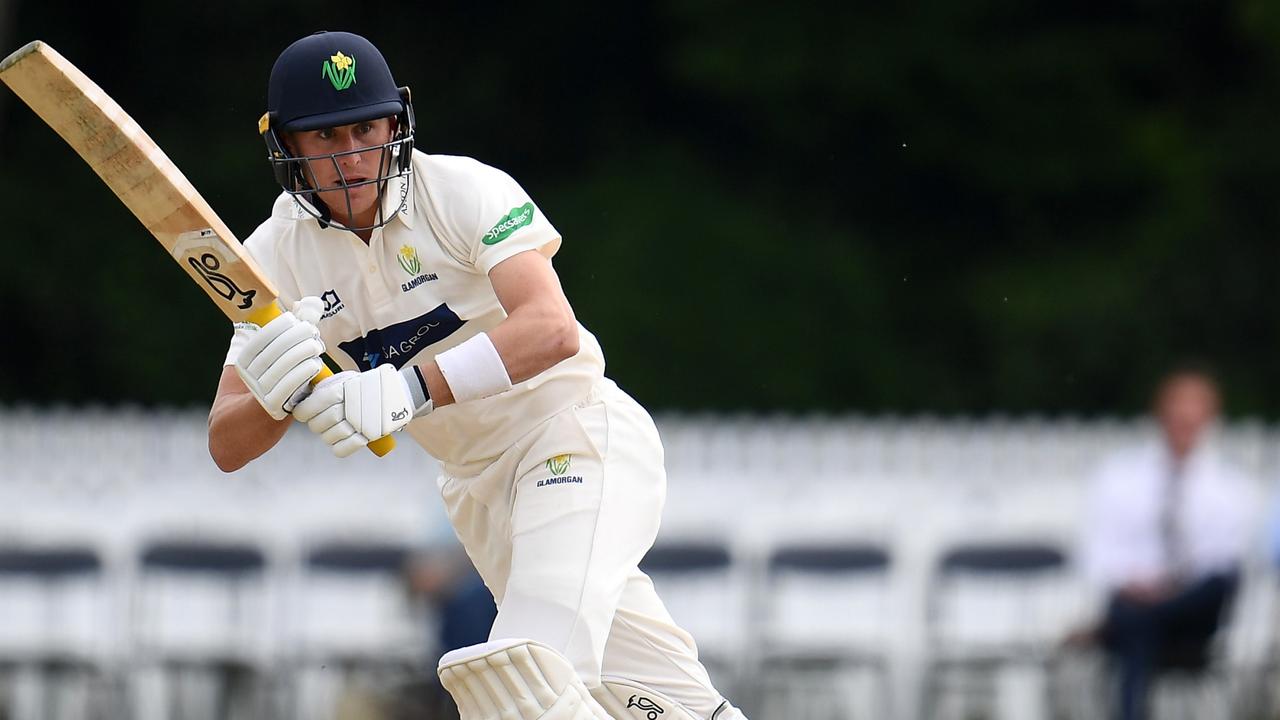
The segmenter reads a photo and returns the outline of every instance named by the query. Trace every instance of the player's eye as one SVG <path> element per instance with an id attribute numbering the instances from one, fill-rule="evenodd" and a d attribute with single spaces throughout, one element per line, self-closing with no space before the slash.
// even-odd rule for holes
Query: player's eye
<path id="1" fill-rule="evenodd" d="M 373 130 L 373 124 L 368 122 L 359 124 L 357 129 L 360 134 L 370 134 Z"/>
<path id="2" fill-rule="evenodd" d="M 317 131 L 316 134 L 317 137 L 322 140 L 327 140 L 332 139 L 334 133 L 333 129 L 329 128 L 325 128 Z"/>

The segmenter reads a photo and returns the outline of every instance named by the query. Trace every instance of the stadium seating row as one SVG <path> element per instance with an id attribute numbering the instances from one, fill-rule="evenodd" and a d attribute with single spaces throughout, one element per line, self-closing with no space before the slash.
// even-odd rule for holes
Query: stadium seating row
<path id="1" fill-rule="evenodd" d="M 1076 571 L 1073 554 L 1085 483 L 1102 455 L 1151 435 L 1143 422 L 1022 419 L 707 418 L 660 418 L 670 473 L 663 533 L 645 564 L 677 619 L 691 628 L 715 673 L 757 717 L 819 718 L 965 716 L 976 702 L 995 708 L 995 716 L 1031 718 L 1061 711 L 1062 637 L 1096 612 L 1098 598 Z M 175 717 L 174 703 L 211 707 L 225 701 L 272 708 L 266 716 L 324 719 L 339 704 L 337 675 L 424 671 L 433 658 L 431 615 L 408 601 L 396 572 L 405 553 L 449 536 L 428 458 L 408 443 L 381 461 L 363 453 L 339 463 L 300 431 L 241 472 L 226 477 L 207 458 L 203 412 L 11 409 L 0 412 L 0 610 L 0 658 L 10 670 L 4 701 L 12 718 L 75 717 L 74 706 L 92 707 L 108 691 L 133 718 Z M 1258 690 L 1276 661 L 1275 578 L 1258 556 L 1217 662 L 1230 672 L 1232 703 L 1264 702 Z M 1280 474 L 1280 433 L 1258 422 L 1223 427 L 1216 439 L 1227 455 L 1264 485 Z"/>

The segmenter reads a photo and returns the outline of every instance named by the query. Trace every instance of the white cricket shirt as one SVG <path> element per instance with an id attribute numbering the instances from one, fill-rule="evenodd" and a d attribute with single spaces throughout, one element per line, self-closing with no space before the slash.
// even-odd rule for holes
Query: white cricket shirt
<path id="1" fill-rule="evenodd" d="M 549 258 L 558 250 L 562 238 L 521 187 L 508 174 L 466 157 L 425 154 L 414 150 L 412 179 L 389 181 L 383 206 L 394 212 L 407 193 L 406 207 L 390 222 L 373 232 L 368 245 L 350 231 L 323 227 L 284 192 L 275 201 L 271 216 L 243 244 L 278 288 L 285 309 L 304 296 L 320 296 L 326 309 L 318 326 L 328 353 L 344 370 L 365 370 L 389 362 L 399 369 L 411 362 L 419 363 L 499 324 L 506 316 L 486 275 L 496 264 L 518 253 L 537 249 Z M 410 423 L 406 431 L 432 455 L 446 464 L 465 465 L 496 457 L 537 424 L 583 400 L 604 371 L 603 354 L 596 339 L 579 324 L 580 348 L 576 355 L 497 396 L 442 407 Z M 231 365 L 238 350 L 233 343 L 226 362 Z"/>

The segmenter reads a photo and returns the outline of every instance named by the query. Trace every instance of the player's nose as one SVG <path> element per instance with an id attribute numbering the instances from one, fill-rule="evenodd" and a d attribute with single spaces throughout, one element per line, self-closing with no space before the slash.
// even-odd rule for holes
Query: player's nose
<path id="1" fill-rule="evenodd" d="M 360 146 L 349 138 L 348 141 L 343 143 L 341 159 L 348 162 L 358 161 Z"/>
<path id="2" fill-rule="evenodd" d="M 342 140 L 340 150 L 343 154 L 339 156 L 341 160 L 358 163 L 360 156 L 359 150 L 363 149 L 363 144 L 358 140 L 353 132 L 345 132 L 341 137 Z"/>

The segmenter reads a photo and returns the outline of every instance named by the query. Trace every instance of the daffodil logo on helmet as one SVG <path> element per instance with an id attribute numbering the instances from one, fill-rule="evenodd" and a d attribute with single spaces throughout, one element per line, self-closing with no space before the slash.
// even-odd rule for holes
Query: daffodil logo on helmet
<path id="1" fill-rule="evenodd" d="M 322 77 L 327 78 L 337 91 L 347 90 L 355 81 L 355 58 L 346 56 L 340 50 L 323 63 Z"/>

